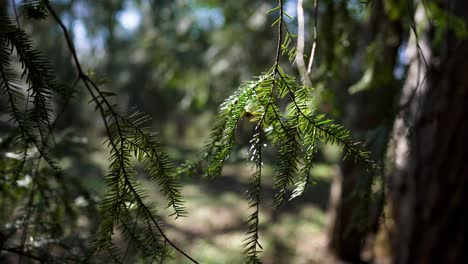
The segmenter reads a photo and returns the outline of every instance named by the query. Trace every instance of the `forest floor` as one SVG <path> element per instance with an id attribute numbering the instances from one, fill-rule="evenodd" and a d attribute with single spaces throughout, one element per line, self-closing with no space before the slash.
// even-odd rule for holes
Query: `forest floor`
<path id="1" fill-rule="evenodd" d="M 252 211 L 248 206 L 245 192 L 251 172 L 248 166 L 240 165 L 227 165 L 221 176 L 212 180 L 190 179 L 186 181 L 182 190 L 189 216 L 175 220 L 168 216 L 171 212 L 167 211 L 163 219 L 168 235 L 176 241 L 178 245 L 201 263 L 242 263 L 242 245 L 245 238 L 245 220 Z M 293 264 L 312 263 L 323 263 L 325 256 L 325 249 L 326 237 L 325 233 L 326 217 L 325 212 L 328 200 L 333 170 L 331 166 L 325 165 L 319 165 L 315 167 L 316 176 L 314 182 L 302 196 L 286 203 L 277 209 L 273 209 L 272 202 L 274 195 L 271 178 L 268 174 L 273 175 L 273 169 L 266 166 L 261 195 L 262 200 L 260 218 L 260 242 L 263 248 L 261 255 L 262 263 L 289 263 Z M 173 263 L 186 263 L 182 256 L 175 256 Z M 161 199 L 156 192 L 152 192 L 152 198 L 156 201 Z"/>

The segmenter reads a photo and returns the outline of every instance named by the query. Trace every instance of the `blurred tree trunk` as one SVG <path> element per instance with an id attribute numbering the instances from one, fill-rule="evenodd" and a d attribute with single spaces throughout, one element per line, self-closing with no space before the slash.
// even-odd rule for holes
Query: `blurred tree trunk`
<path id="1" fill-rule="evenodd" d="M 367 48 L 367 56 L 371 57 L 365 71 L 373 74 L 369 81 L 364 83 L 365 77 L 358 83 L 363 89 L 350 97 L 349 103 L 346 107 L 345 123 L 355 137 L 356 135 L 363 141 L 369 138 L 369 131 L 380 131 L 374 134 L 374 142 L 370 142 L 373 158 L 378 161 L 383 159 L 387 145 L 385 140 L 388 136 L 391 125 L 389 121 L 398 91 L 399 82 L 395 79 L 393 71 L 397 64 L 398 49 L 401 44 L 402 34 L 402 26 L 399 20 L 391 21 L 387 14 L 381 1 L 376 1 L 371 10 L 372 14 L 365 30 L 364 38 L 361 45 Z M 329 242 L 328 246 L 332 254 L 344 261 L 361 262 L 361 253 L 368 231 L 369 226 L 376 230 L 379 213 L 381 209 L 381 205 L 372 205 L 372 211 L 369 211 L 369 197 L 360 195 L 370 191 L 371 175 L 366 174 L 366 166 L 350 158 L 341 162 L 339 174 L 334 180 L 332 186 L 329 213 Z"/>
<path id="2" fill-rule="evenodd" d="M 414 48 L 410 69 L 401 99 L 406 108 L 403 116 L 395 121 L 391 147 L 395 168 L 389 175 L 390 191 L 396 223 L 393 241 L 394 258 L 393 263 L 405 264 L 410 263 L 468 263 L 468 165 L 468 123 L 465 119 L 468 115 L 468 39 L 458 39 L 451 30 L 444 33 L 442 41 L 437 43 L 433 29 L 428 27 L 419 37 L 419 49 Z M 445 0 L 437 2 L 444 11 L 454 14 L 466 22 L 468 18 L 468 2 L 464 0 Z M 415 20 L 424 16 L 424 8 L 420 7 L 415 15 Z M 416 56 L 423 51 L 428 68 L 427 76 L 421 56 Z M 421 28 L 426 23 L 423 19 L 417 26 Z"/>
<path id="3" fill-rule="evenodd" d="M 0 1 L 0 15 L 3 16 L 7 16 L 8 14 L 8 1 Z"/>

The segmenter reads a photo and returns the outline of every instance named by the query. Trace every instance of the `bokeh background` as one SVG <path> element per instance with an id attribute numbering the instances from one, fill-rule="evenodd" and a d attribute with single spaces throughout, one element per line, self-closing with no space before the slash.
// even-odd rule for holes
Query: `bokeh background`
<path id="1" fill-rule="evenodd" d="M 81 62 L 89 75 L 102 80 L 102 89 L 119 94 L 114 98 L 122 110 L 139 110 L 151 116 L 153 129 L 159 133 L 172 158 L 179 164 L 197 157 L 207 139 L 220 103 L 231 94 L 242 81 L 250 80 L 273 66 L 277 38 L 276 31 L 271 25 L 276 17 L 266 12 L 276 6 L 277 2 L 262 0 L 136 0 L 132 1 L 110 0 L 57 0 L 52 3 L 72 35 Z M 408 63 L 405 54 L 408 34 L 403 29 L 405 7 L 403 1 L 388 1 L 367 6 L 356 0 L 322 0 L 318 8 L 318 36 L 316 56 L 311 77 L 317 95 L 316 103 L 320 111 L 344 124 L 358 140 L 363 141 L 379 162 L 383 160 L 395 112 L 395 103 L 402 85 Z M 272 179 L 275 167 L 275 150 L 267 150 L 262 195 L 265 202 L 261 209 L 261 241 L 265 250 L 262 256 L 263 263 L 323 263 L 330 260 L 326 248 L 336 231 L 336 207 L 332 187 L 346 184 L 339 175 L 348 174 L 361 175 L 364 169 L 350 163 L 342 163 L 340 149 L 335 146 L 321 146 L 311 173 L 314 182 L 302 197 L 296 198 L 277 210 L 272 210 Z M 237 131 L 236 145 L 221 177 L 211 180 L 192 177 L 183 179 L 182 195 L 186 198 L 189 217 L 175 221 L 164 211 L 160 214 L 169 236 L 201 263 L 241 263 L 245 227 L 244 221 L 249 212 L 245 192 L 251 169 L 245 161 L 252 124 L 245 118 Z M 97 194 L 105 190 L 104 176 L 107 170 L 108 151 L 104 144 L 105 137 L 104 128 L 84 91 L 79 91 L 69 103 L 57 97 L 54 107 L 56 116 L 61 113 L 56 127 L 57 137 L 63 144 L 61 164 L 68 176 L 79 178 Z M 36 23 L 21 19 L 21 27 L 33 36 L 36 45 L 52 62 L 60 81 L 72 85 L 76 73 L 63 35 L 51 18 Z M 304 1 L 307 54 L 312 45 L 313 1 Z M 285 0 L 285 8 L 290 17 L 287 22 L 292 33 L 297 33 L 296 0 Z M 151 199 L 163 207 L 164 199 L 153 184 L 147 183 Z M 84 217 L 79 220 L 85 235 L 98 220 Z M 284 56 L 281 67 L 297 76 L 297 68 Z M 386 244 L 382 242 L 378 253 L 385 258 Z M 14 17 L 11 5 L 5 1 L 9 16 Z M 381 185 L 377 179 L 374 192 L 379 193 Z M 131 264 L 134 258 L 130 252 L 126 261 Z M 173 263 L 184 263 L 177 255 Z"/>

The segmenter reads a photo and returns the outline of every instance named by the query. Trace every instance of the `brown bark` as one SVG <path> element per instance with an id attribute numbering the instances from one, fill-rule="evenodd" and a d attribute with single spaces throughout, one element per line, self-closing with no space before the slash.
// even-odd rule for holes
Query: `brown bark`
<path id="1" fill-rule="evenodd" d="M 340 172 L 334 180 L 332 185 L 330 202 L 329 215 L 330 222 L 329 225 L 329 239 L 328 246 L 332 254 L 337 258 L 341 260 L 351 261 L 357 263 L 361 261 L 361 252 L 366 232 L 365 224 L 356 221 L 356 214 L 363 202 L 358 196 L 353 195 L 363 175 L 364 167 L 353 163 L 355 162 L 347 159 L 340 167 Z"/>
<path id="2" fill-rule="evenodd" d="M 351 129 L 353 136 L 357 136 L 364 140 L 368 132 L 382 126 L 386 122 L 398 93 L 398 86 L 393 74 L 393 70 L 396 64 L 398 49 L 401 43 L 402 27 L 400 21 L 390 21 L 385 12 L 383 3 L 379 1 L 373 6 L 372 16 L 365 30 L 363 46 L 367 46 L 373 43 L 379 45 L 381 51 L 375 57 L 376 63 L 372 65 L 375 75 L 367 90 L 352 96 L 346 110 L 346 126 Z M 371 176 L 367 172 L 365 165 L 348 158 L 340 164 L 339 174 L 333 181 L 331 193 L 329 213 L 329 238 L 328 249 L 338 258 L 346 261 L 361 262 L 361 253 L 370 227 L 377 226 L 378 216 L 376 212 L 381 210 L 377 204 L 370 206 L 369 201 L 362 193 L 369 192 Z M 373 146 L 373 159 L 379 160 L 383 154 L 385 146 Z"/>
<path id="3" fill-rule="evenodd" d="M 427 76 L 423 70 L 417 71 L 418 60 L 413 58 L 401 101 L 407 106 L 405 115 L 395 121 L 392 147 L 395 166 L 394 171 L 389 175 L 391 195 L 396 223 L 396 230 L 393 247 L 395 256 L 392 262 L 397 264 L 422 263 L 468 263 L 468 123 L 466 119 L 468 112 L 468 40 L 457 39 L 452 32 L 447 32 L 443 43 L 438 50 L 431 47 L 431 36 L 428 29 L 418 41 L 428 63 Z M 464 0 L 457 0 L 450 6 L 448 1 L 442 1 L 446 8 L 467 21 L 468 11 L 468 3 Z M 422 81 L 418 73 L 426 78 L 424 82 L 416 85 L 417 80 Z M 424 12 L 422 7 L 418 12 Z"/>

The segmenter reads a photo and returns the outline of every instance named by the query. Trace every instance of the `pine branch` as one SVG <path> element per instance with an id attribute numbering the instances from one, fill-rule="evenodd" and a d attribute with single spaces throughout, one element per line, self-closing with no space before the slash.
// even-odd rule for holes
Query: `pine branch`
<path id="1" fill-rule="evenodd" d="M 316 150 L 316 133 L 315 128 L 311 134 L 307 134 L 303 136 L 302 140 L 306 150 L 305 153 L 304 164 L 300 170 L 298 179 L 295 185 L 296 186 L 290 198 L 290 200 L 302 195 L 305 190 L 310 183 L 310 171 L 313 165 L 313 161 L 314 153 Z"/>
<path id="2" fill-rule="evenodd" d="M 31 95 L 33 107 L 30 111 L 29 115 L 32 121 L 36 123 L 35 128 L 39 131 L 41 143 L 43 149 L 47 148 L 48 144 L 49 135 L 52 135 L 50 116 L 52 111 L 51 100 L 53 91 L 65 96 L 66 90 L 56 79 L 54 72 L 50 64 L 41 53 L 32 48 L 33 43 L 27 34 L 9 21 L 9 19 L 5 19 L 6 27 L 5 37 L 7 38 L 11 46 L 15 48 L 23 69 L 22 77 L 26 77 L 26 82 L 30 84 Z"/>
<path id="3" fill-rule="evenodd" d="M 221 141 L 226 124 L 226 119 L 217 117 L 214 121 L 215 125 L 213 127 L 209 136 L 209 140 L 208 141 L 203 148 L 203 151 L 199 158 L 194 161 L 187 161 L 180 165 L 177 171 L 177 175 L 187 175 L 192 176 L 195 174 L 203 174 L 203 168 L 204 162 L 209 161 L 209 159 L 217 149 L 217 143 Z"/>
<path id="4" fill-rule="evenodd" d="M 215 129 L 214 137 L 211 140 L 209 149 L 211 153 L 211 155 L 206 168 L 204 176 L 209 178 L 217 176 L 221 173 L 224 163 L 228 158 L 235 140 L 235 133 L 239 119 L 242 117 L 245 112 L 245 108 L 249 102 L 256 87 L 267 79 L 265 76 L 260 76 L 258 81 L 252 82 L 245 82 L 239 87 L 238 91 L 228 98 L 221 106 L 221 112 L 218 118 L 221 129 Z"/>
<path id="5" fill-rule="evenodd" d="M 125 212 L 123 215 L 121 224 L 123 233 L 127 240 L 131 240 L 135 243 L 137 248 L 139 249 L 143 259 L 152 263 L 156 257 L 152 254 L 147 254 L 156 251 L 161 253 L 159 257 L 161 261 L 167 253 L 165 253 L 166 250 L 164 240 L 162 237 L 155 233 L 158 230 L 154 230 L 150 224 L 145 227 L 141 226 L 149 223 L 147 222 L 142 223 L 139 218 L 141 215 L 141 210 L 136 210 L 134 217 L 132 213 L 129 208 L 126 208 Z M 133 223 L 129 222 L 133 221 Z M 133 227 L 129 226 L 132 225 Z"/>
<path id="6" fill-rule="evenodd" d="M 354 141 L 350 135 L 350 132 L 341 125 L 333 123 L 333 120 L 325 119 L 323 115 L 317 115 L 309 114 L 304 110 L 304 106 L 298 103 L 295 97 L 294 86 L 286 79 L 280 71 L 279 74 L 280 78 L 292 102 L 300 115 L 301 122 L 308 124 L 304 126 L 304 133 L 314 133 L 313 127 L 317 130 L 315 132 L 320 141 L 326 144 L 340 144 L 345 154 L 344 158 L 350 156 L 357 160 L 363 161 L 369 169 L 375 169 L 376 167 L 375 163 L 370 158 L 368 152 L 360 150 L 360 142 Z"/>
<path id="7" fill-rule="evenodd" d="M 249 151 L 249 160 L 253 162 L 255 171 L 252 175 L 248 190 L 249 207 L 255 209 L 247 218 L 247 236 L 243 245 L 244 249 L 243 253 L 246 257 L 246 263 L 261 263 L 258 255 L 261 251 L 262 247 L 259 242 L 259 227 L 260 199 L 262 168 L 262 146 L 261 125 L 262 119 L 256 126 L 254 130 L 254 134 L 250 142 L 251 144 Z"/>
<path id="8" fill-rule="evenodd" d="M 128 155 L 128 151 L 137 150 L 137 157 L 146 157 L 142 159 L 147 162 L 156 160 L 159 164 L 155 167 L 151 167 L 150 174 L 157 182 L 161 183 L 162 189 L 164 193 L 173 199 L 169 201 L 169 205 L 173 206 L 176 216 L 182 215 L 183 211 L 181 205 L 181 199 L 178 198 L 179 192 L 175 183 L 164 175 L 157 175 L 153 174 L 168 170 L 168 162 L 162 162 L 163 157 L 154 144 L 154 138 L 148 138 L 149 135 L 141 129 L 134 129 L 139 126 L 120 116 L 117 111 L 117 107 L 109 102 L 107 98 L 108 94 L 100 90 L 98 86 L 83 70 L 78 58 L 72 41 L 65 26 L 52 7 L 49 2 L 44 2 L 45 6 L 54 19 L 59 25 L 63 32 L 77 69 L 78 78 L 82 81 L 101 115 L 106 131 L 108 138 L 108 143 L 111 150 L 111 159 L 114 159 L 111 163 L 111 173 L 108 178 L 108 182 L 111 188 L 107 206 L 103 209 L 111 208 L 113 206 L 120 206 L 122 203 L 123 194 L 132 196 L 138 206 L 149 223 L 153 224 L 166 242 L 192 262 L 199 263 L 175 245 L 165 234 L 146 203 L 143 200 L 145 195 L 143 191 L 136 188 L 130 174 L 131 166 Z M 111 217 L 107 217 L 107 222 L 104 226 L 104 241 L 109 241 L 116 220 L 119 220 L 121 209 L 118 207 L 111 211 Z M 134 130 L 133 139 L 138 138 L 137 142 L 130 147 L 128 144 L 130 137 L 125 132 L 125 127 L 131 122 Z M 137 143 L 151 143 L 152 147 L 143 149 Z"/>
<path id="9" fill-rule="evenodd" d="M 17 174 L 22 171 L 26 160 L 29 137 L 27 131 L 28 127 L 25 116 L 21 109 L 24 104 L 25 99 L 20 86 L 21 83 L 17 76 L 12 73 L 10 69 L 11 65 L 9 50 L 9 46 L 6 39 L 2 38 L 0 40 L 0 86 L 2 90 L 2 93 L 7 94 L 9 105 L 7 109 L 9 112 L 11 117 L 10 121 L 18 123 L 20 134 L 22 140 L 16 140 L 19 146 L 21 146 L 23 159 L 17 170 Z"/>
<path id="10" fill-rule="evenodd" d="M 67 94 L 67 90 L 57 81 L 51 65 L 40 53 L 32 48 L 33 44 L 32 41 L 27 34 L 16 26 L 12 24 L 9 18 L 0 18 L 0 22 L 2 22 L 2 53 L 2 61 L 4 64 L 2 72 L 4 80 L 8 80 L 5 87 L 8 91 L 13 120 L 18 122 L 22 139 L 26 142 L 23 152 L 25 154 L 28 147 L 28 143 L 32 142 L 40 154 L 55 171 L 56 174 L 61 175 L 61 170 L 54 159 L 50 154 L 50 147 L 48 141 L 50 135 L 53 135 L 50 122 L 51 104 L 51 97 L 53 92 L 63 95 Z M 11 64 L 9 57 L 14 51 L 16 50 L 23 69 L 21 78 L 26 77 L 26 82 L 30 85 L 31 95 L 33 99 L 33 108 L 24 112 L 20 109 L 24 104 L 28 105 L 29 99 L 25 100 L 20 88 L 21 80 L 8 72 Z M 39 139 L 37 139 L 35 131 L 39 131 Z"/>
<path id="11" fill-rule="evenodd" d="M 128 117 L 120 115 L 122 122 L 122 128 L 126 137 L 124 142 L 129 145 L 129 151 L 134 153 L 134 155 L 139 161 L 144 163 L 147 172 L 150 178 L 160 186 L 161 190 L 166 197 L 168 201 L 167 207 L 172 207 L 174 211 L 173 215 L 177 218 L 187 215 L 183 205 L 183 200 L 181 194 L 181 185 L 176 177 L 175 170 L 172 162 L 167 154 L 159 147 L 161 143 L 158 138 L 156 133 L 151 132 L 148 128 L 140 127 L 143 123 L 150 121 L 149 120 L 148 116 L 138 112 Z"/>
<path id="12" fill-rule="evenodd" d="M 286 200 L 287 186 L 293 185 L 295 176 L 297 174 L 299 161 L 299 155 L 301 148 L 299 141 L 299 132 L 297 128 L 297 124 L 288 123 L 283 138 L 279 147 L 278 156 L 277 167 L 277 173 L 274 178 L 274 188 L 278 190 L 274 198 L 274 205 L 279 206 Z"/>

